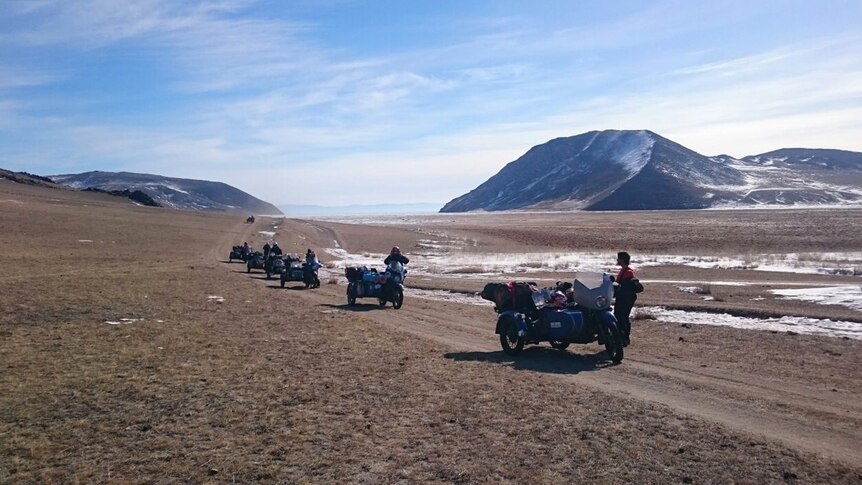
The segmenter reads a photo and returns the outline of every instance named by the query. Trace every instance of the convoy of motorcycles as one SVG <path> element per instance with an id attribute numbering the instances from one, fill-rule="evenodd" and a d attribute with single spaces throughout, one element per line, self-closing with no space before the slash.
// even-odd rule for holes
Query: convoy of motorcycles
<path id="1" fill-rule="evenodd" d="M 605 347 L 608 358 L 615 363 L 622 362 L 624 351 L 623 337 L 611 309 L 614 292 L 614 284 L 611 277 L 603 273 L 577 273 L 573 283 L 557 283 L 557 287 L 540 289 L 530 282 L 488 283 L 479 296 L 494 303 L 497 316 L 495 330 L 504 353 L 514 356 L 521 353 L 525 345 L 547 342 L 556 349 L 565 350 L 572 344 L 586 344 L 597 342 Z M 345 273 L 348 283 L 346 293 L 348 306 L 355 306 L 358 298 L 374 298 L 382 309 L 390 302 L 395 310 L 402 308 L 404 300 L 404 282 L 408 271 L 401 262 L 394 260 L 382 272 L 365 266 L 346 268 Z M 322 266 L 315 256 L 304 261 L 295 254 L 266 254 L 251 250 L 246 246 L 233 246 L 228 261 L 239 260 L 246 262 L 248 273 L 257 268 L 264 270 L 267 280 L 278 274 L 282 288 L 289 282 L 301 282 L 306 289 L 320 288 L 320 281 L 318 271 Z"/>

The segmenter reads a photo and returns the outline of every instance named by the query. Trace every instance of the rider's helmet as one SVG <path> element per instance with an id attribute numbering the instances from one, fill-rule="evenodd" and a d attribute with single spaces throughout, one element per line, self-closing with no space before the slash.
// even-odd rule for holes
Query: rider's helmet
<path id="1" fill-rule="evenodd" d="M 391 254 L 400 254 L 400 248 L 397 246 L 393 246 L 392 251 L 391 249 Z"/>
<path id="2" fill-rule="evenodd" d="M 551 296 L 551 306 L 559 308 L 565 308 L 567 304 L 567 297 L 563 292 L 559 291 L 554 291 Z"/>

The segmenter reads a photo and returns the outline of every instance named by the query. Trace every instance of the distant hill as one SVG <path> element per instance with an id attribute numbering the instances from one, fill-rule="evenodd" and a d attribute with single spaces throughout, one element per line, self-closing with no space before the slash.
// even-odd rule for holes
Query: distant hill
<path id="1" fill-rule="evenodd" d="M 0 169 L 0 180 L 5 179 L 17 183 L 40 186 L 51 187 L 57 187 L 57 185 L 49 178 L 24 172 L 15 172 L 3 169 Z"/>
<path id="2" fill-rule="evenodd" d="M 786 149 L 738 159 L 725 155 L 707 157 L 647 130 L 633 131 L 594 131 L 571 137 L 555 139 L 533 148 L 472 191 L 447 203 L 440 212 L 519 210 L 647 210 L 774 206 L 862 205 L 862 153 L 820 149 Z"/>
<path id="3" fill-rule="evenodd" d="M 273 205 L 258 199 L 245 192 L 224 183 L 198 180 L 166 177 L 157 175 L 122 172 L 108 172 L 94 171 L 77 174 L 54 175 L 47 177 L 57 183 L 79 189 L 96 189 L 108 192 L 121 191 L 142 192 L 160 206 L 185 210 L 218 211 L 237 212 L 246 214 L 281 214 L 280 210 Z"/>
<path id="4" fill-rule="evenodd" d="M 411 203 L 409 204 L 381 204 L 359 205 L 326 206 L 316 205 L 280 205 L 279 207 L 283 213 L 289 216 L 308 216 L 325 215 L 330 216 L 353 215 L 361 215 L 372 214 L 376 215 L 399 214 L 436 213 L 442 205 L 438 203 Z"/>

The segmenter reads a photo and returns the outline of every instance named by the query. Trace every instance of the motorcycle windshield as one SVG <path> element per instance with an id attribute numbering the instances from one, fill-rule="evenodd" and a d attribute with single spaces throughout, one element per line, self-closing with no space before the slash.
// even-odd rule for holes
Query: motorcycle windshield
<path id="1" fill-rule="evenodd" d="M 584 307 L 594 309 L 604 309 L 608 307 L 613 296 L 613 286 L 609 277 L 605 273 L 581 272 L 576 274 L 573 287 L 573 297 L 575 302 Z"/>
<path id="2" fill-rule="evenodd" d="M 404 270 L 403 264 L 397 261 L 393 261 L 387 266 L 387 271 L 390 275 L 395 281 L 400 283 L 403 278 Z"/>

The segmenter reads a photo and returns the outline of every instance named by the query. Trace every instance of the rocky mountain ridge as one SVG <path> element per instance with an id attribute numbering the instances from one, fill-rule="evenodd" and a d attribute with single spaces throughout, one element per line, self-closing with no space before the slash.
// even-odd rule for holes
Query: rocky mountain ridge
<path id="1" fill-rule="evenodd" d="M 862 153 L 823 149 L 788 148 L 738 159 L 727 155 L 707 157 L 648 130 L 608 130 L 590 132 L 566 138 L 558 138 L 532 148 L 475 189 L 447 203 L 440 212 L 526 210 L 659 210 L 781 206 L 862 205 Z"/>

